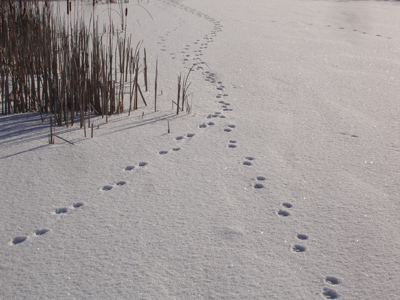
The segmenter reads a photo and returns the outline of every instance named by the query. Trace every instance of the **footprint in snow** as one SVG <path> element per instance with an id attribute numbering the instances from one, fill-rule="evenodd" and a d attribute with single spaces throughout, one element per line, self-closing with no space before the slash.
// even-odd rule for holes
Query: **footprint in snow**
<path id="1" fill-rule="evenodd" d="M 148 165 L 148 163 L 146 162 L 141 162 L 137 165 L 139 165 L 139 167 L 144 167 Z"/>
<path id="2" fill-rule="evenodd" d="M 160 150 L 159 155 L 165 155 L 169 153 L 169 151 L 161 151 Z M 179 147 L 174 147 L 176 148 L 172 148 L 173 153 L 174 152 L 176 152 L 182 149 Z"/>
<path id="3" fill-rule="evenodd" d="M 38 236 L 46 234 L 48 231 L 49 233 L 49 229 L 37 229 L 39 230 L 35 230 L 34 233 L 37 237 Z"/>
<path id="4" fill-rule="evenodd" d="M 282 207 L 283 206 L 287 208 L 292 208 L 292 204 L 287 202 L 282 203 Z"/>
<path id="5" fill-rule="evenodd" d="M 262 176 L 257 176 L 256 179 L 258 182 L 253 185 L 254 188 L 259 189 L 264 188 L 264 185 L 261 183 L 259 182 L 262 181 L 260 182 L 265 181 L 266 179 L 266 178 Z"/>
<path id="6" fill-rule="evenodd" d="M 326 282 L 332 285 L 336 285 L 340 284 L 340 280 L 337 278 L 333 276 L 327 276 L 325 279 Z"/>
<path id="7" fill-rule="evenodd" d="M 12 241 L 11 243 L 14 245 L 20 244 L 21 243 L 27 240 L 28 237 L 26 236 L 17 236 L 19 237 L 15 237 Z"/>
<path id="8" fill-rule="evenodd" d="M 304 234 L 298 234 L 297 237 L 299 240 L 308 240 L 308 236 Z"/>
<path id="9" fill-rule="evenodd" d="M 235 148 L 238 146 L 236 145 L 237 141 L 235 140 L 229 140 L 229 142 L 228 147 L 231 148 Z"/>
<path id="10" fill-rule="evenodd" d="M 64 214 L 68 212 L 68 209 L 65 207 L 61 208 L 59 208 L 55 210 L 55 214 Z"/>
<path id="11" fill-rule="evenodd" d="M 174 139 L 178 141 L 185 139 L 184 138 L 183 136 L 179 136 Z"/>
<path id="12" fill-rule="evenodd" d="M 125 171 L 131 171 L 136 167 L 132 166 L 127 166 L 125 169 Z"/>
<path id="13" fill-rule="evenodd" d="M 28 239 L 28 236 L 18 236 L 13 239 L 10 244 L 12 245 L 16 245 L 22 243 Z M 36 236 L 40 236 L 45 234 L 51 230 L 47 229 L 38 229 L 33 232 L 33 234 Z"/>
<path id="14" fill-rule="evenodd" d="M 250 166 L 254 163 L 250 162 L 256 159 L 252 157 L 245 157 L 246 161 L 243 162 L 243 165 L 248 166 Z"/>
<path id="15" fill-rule="evenodd" d="M 77 202 L 73 204 L 74 209 L 75 208 L 79 208 L 85 205 L 83 204 L 85 203 L 79 202 Z"/>
<path id="16" fill-rule="evenodd" d="M 112 190 L 113 186 L 109 185 L 106 185 L 102 187 L 103 192 L 104 191 L 108 191 Z"/>
<path id="17" fill-rule="evenodd" d="M 193 137 L 194 136 L 196 135 L 193 133 L 188 133 L 187 136 L 189 138 Z"/>
<path id="18" fill-rule="evenodd" d="M 126 184 L 128 182 L 124 181 L 119 181 L 117 182 L 116 182 L 114 186 L 112 185 L 106 185 L 101 188 L 102 191 L 109 191 L 113 189 L 115 185 L 116 186 L 122 186 Z"/>
<path id="19" fill-rule="evenodd" d="M 256 183 L 252 186 L 256 189 L 260 189 L 264 188 L 264 185 L 260 183 Z"/>
<path id="20" fill-rule="evenodd" d="M 279 210 L 278 213 L 279 216 L 287 217 L 291 215 L 290 214 L 288 211 L 283 210 Z"/>
<path id="21" fill-rule="evenodd" d="M 337 299 L 339 297 L 338 293 L 334 290 L 329 288 L 324 288 L 322 293 L 325 298 L 328 299 Z"/>
<path id="22" fill-rule="evenodd" d="M 292 251 L 298 253 L 304 252 L 306 251 L 306 247 L 299 245 L 293 245 L 292 247 Z"/>

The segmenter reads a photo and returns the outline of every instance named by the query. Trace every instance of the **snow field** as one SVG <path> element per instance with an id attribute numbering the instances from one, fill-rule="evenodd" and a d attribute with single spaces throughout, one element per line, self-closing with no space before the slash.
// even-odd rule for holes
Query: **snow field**
<path id="1" fill-rule="evenodd" d="M 59 135 L 74 142 L 75 146 L 58 142 L 53 147 L 46 144 L 48 129 L 36 114 L 0 118 L 2 139 L 0 148 L 2 208 L 0 299 L 250 299 L 395 299 L 399 294 L 399 246 L 398 190 L 399 153 L 397 96 L 399 72 L 399 33 L 390 24 L 399 9 L 398 3 L 313 1 L 200 1 L 183 1 L 151 1 L 147 7 L 156 21 L 145 18 L 139 20 L 150 55 L 159 53 L 162 94 L 158 113 L 143 107 L 144 114 L 112 116 L 108 124 L 99 118 L 93 121 L 100 126 L 93 139 L 84 139 L 80 130 L 59 129 Z M 192 76 L 192 114 L 176 116 L 169 106 L 176 84 L 174 75 L 191 66 L 197 64 Z M 171 133 L 167 134 L 167 120 L 171 120 Z"/>

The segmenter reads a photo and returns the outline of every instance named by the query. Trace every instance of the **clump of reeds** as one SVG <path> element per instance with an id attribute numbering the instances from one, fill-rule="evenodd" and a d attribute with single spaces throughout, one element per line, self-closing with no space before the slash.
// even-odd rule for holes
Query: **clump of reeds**
<path id="1" fill-rule="evenodd" d="M 191 109 L 187 101 L 190 94 L 188 94 L 188 90 L 191 84 L 192 83 L 188 83 L 188 81 L 190 74 L 193 70 L 194 66 L 192 66 L 189 70 L 186 76 L 182 78 L 182 74 L 181 73 L 178 77 L 178 84 L 177 97 L 177 101 L 172 103 L 176 104 L 177 110 L 176 109 L 177 115 L 178 115 L 180 111 L 184 111 L 185 107 L 185 102 L 186 104 L 186 110 L 189 114 Z"/>
<path id="2" fill-rule="evenodd" d="M 81 126 L 84 126 L 84 114 L 89 113 L 96 113 L 106 117 L 110 114 L 123 112 L 124 95 L 126 90 L 135 91 L 133 109 L 137 109 L 138 92 L 145 103 L 144 97 L 138 82 L 138 75 L 140 71 L 140 47 L 131 50 L 132 36 L 127 37 L 124 14 L 128 14 L 126 9 L 122 15 L 122 26 L 120 30 L 116 30 L 111 18 L 107 30 L 108 38 L 104 39 L 104 32 L 100 36 L 98 22 L 93 15 L 93 27 L 90 32 L 82 18 L 76 17 L 74 23 L 70 24 L 60 18 L 53 15 L 53 10 L 50 4 L 40 5 L 35 1 L 25 1 L 20 3 L 13 1 L 6 2 L 2 1 L 0 5 L 1 13 L 0 35 L 1 39 L 0 58 L 0 73 L 2 114 L 19 113 L 38 110 L 42 113 L 54 115 L 54 122 L 58 125 L 74 123 L 76 114 L 80 117 Z"/>
<path id="3" fill-rule="evenodd" d="M 32 111 L 39 111 L 43 121 L 48 115 L 52 116 L 52 126 L 72 126 L 77 119 L 86 136 L 86 127 L 93 128 L 90 123 L 90 114 L 100 115 L 108 120 L 109 115 L 124 112 L 125 93 L 129 95 L 129 113 L 139 108 L 139 99 L 147 106 L 145 96 L 139 83 L 139 75 L 143 73 L 144 91 L 149 91 L 146 49 L 143 49 L 143 61 L 141 57 L 141 42 L 132 48 L 132 36 L 127 36 L 126 18 L 128 14 L 128 8 L 123 5 L 128 0 L 119 0 L 121 27 L 115 26 L 111 14 L 111 1 L 106 1 L 109 17 L 109 23 L 100 30 L 99 19 L 95 17 L 94 11 L 98 0 L 93 0 L 93 16 L 88 25 L 75 9 L 75 16 L 65 20 L 55 14 L 51 2 L 9 0 L 0 2 L 0 73 L 1 107 L 2 115 Z M 176 112 L 183 111 L 188 97 L 188 78 L 192 68 L 184 78 L 179 77 L 179 88 Z M 156 66 L 154 101 L 154 109 L 157 110 L 157 94 L 158 60 Z M 67 14 L 71 16 L 71 1 L 67 0 Z M 191 109 L 186 103 L 186 109 Z M 55 142 L 51 136 L 51 143 Z"/>

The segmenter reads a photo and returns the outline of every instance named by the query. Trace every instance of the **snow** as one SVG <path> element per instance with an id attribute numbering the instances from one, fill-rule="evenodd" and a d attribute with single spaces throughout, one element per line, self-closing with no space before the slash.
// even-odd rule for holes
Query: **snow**
<path id="1" fill-rule="evenodd" d="M 36 113 L 0 117 L 0 180 L 1 184 L 0 277 L 0 299 L 398 299 L 400 294 L 399 141 L 400 3 L 390 1 L 372 1 L 202 0 L 168 1 L 152 0 L 145 6 L 152 18 L 138 5 L 129 4 L 129 29 L 146 48 L 154 79 L 155 59 L 159 61 L 159 97 L 156 113 L 152 104 L 133 113 L 112 116 L 107 124 L 99 117 L 92 120 L 97 127 L 93 139 L 84 137 L 81 128 L 56 128 L 58 135 L 74 143 L 68 144 L 57 138 L 55 145 L 48 145 L 48 119 L 44 124 Z M 197 64 L 190 76 L 192 113 L 176 116 L 170 102 L 176 97 L 177 75 L 186 73 L 193 63 Z M 85 16 L 90 17 L 91 5 L 85 5 Z M 169 119 L 171 134 L 166 133 Z"/>

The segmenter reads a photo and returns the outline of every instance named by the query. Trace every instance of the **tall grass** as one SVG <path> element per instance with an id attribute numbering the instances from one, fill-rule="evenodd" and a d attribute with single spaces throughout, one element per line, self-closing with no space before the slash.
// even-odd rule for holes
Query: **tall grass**
<path id="1" fill-rule="evenodd" d="M 138 109 L 138 92 L 146 105 L 145 99 L 138 82 L 138 74 L 142 72 L 141 68 L 145 68 L 145 82 L 147 91 L 147 58 L 145 53 L 144 64 L 140 64 L 140 43 L 132 50 L 132 36 L 127 36 L 126 21 L 128 10 L 121 1 L 119 14 L 121 22 L 120 28 L 113 23 L 110 4 L 108 3 L 109 23 L 100 30 L 99 21 L 93 13 L 89 28 L 76 9 L 72 17 L 71 6 L 67 4 L 69 16 L 68 21 L 53 13 L 52 2 L 26 1 L 17 2 L 10 0 L 0 2 L 0 73 L 1 107 L 2 115 L 32 111 L 40 111 L 43 120 L 47 114 L 52 114 L 56 125 L 73 125 L 78 117 L 81 127 L 85 127 L 85 115 L 92 113 L 104 116 L 108 122 L 108 115 L 124 112 L 124 94 L 129 93 L 131 103 L 134 96 L 134 104 L 128 109 Z M 93 0 L 93 11 L 97 2 Z"/>
<path id="2" fill-rule="evenodd" d="M 89 22 L 85 22 L 76 4 L 72 10 L 71 0 L 67 0 L 67 17 L 62 19 L 59 9 L 55 10 L 52 1 L 28 0 L 23 1 L 0 0 L 0 79 L 1 115 L 39 111 L 43 122 L 48 116 L 50 121 L 50 143 L 54 143 L 54 137 L 62 138 L 54 134 L 53 126 L 71 126 L 78 122 L 86 137 L 86 128 L 90 129 L 93 138 L 93 125 L 90 118 L 91 114 L 100 115 L 108 121 L 110 115 L 125 112 L 124 102 L 129 101 L 128 115 L 133 111 L 138 110 L 140 100 L 147 107 L 145 95 L 139 82 L 143 75 L 144 91 L 149 92 L 147 57 L 146 49 L 142 49 L 142 42 L 133 45 L 132 35 L 127 35 L 128 0 L 79 0 L 93 2 L 93 13 Z M 188 79 L 193 66 L 185 77 L 179 76 L 177 102 L 172 101 L 177 107 L 176 113 L 183 111 L 186 103 L 186 110 L 189 114 L 191 109 L 188 103 Z M 158 69 L 158 58 L 156 62 L 154 89 L 154 111 L 157 111 Z M 108 13 L 108 24 L 101 24 L 95 12 L 99 4 L 102 11 Z M 120 24 L 114 24 L 115 13 L 119 16 Z M 144 1 L 138 0 L 138 6 Z"/>

